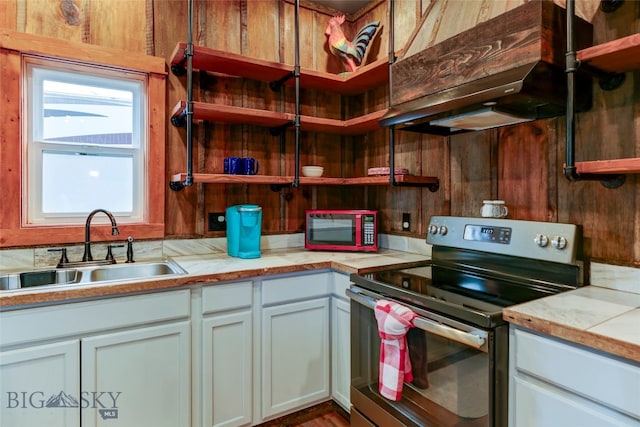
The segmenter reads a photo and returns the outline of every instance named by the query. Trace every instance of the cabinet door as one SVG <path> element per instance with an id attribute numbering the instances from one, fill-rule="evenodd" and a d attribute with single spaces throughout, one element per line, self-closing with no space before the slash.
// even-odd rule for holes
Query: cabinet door
<path id="1" fill-rule="evenodd" d="M 262 315 L 262 413 L 262 417 L 270 417 L 302 408 L 326 399 L 330 396 L 329 353 L 329 297 L 286 304 L 263 308 Z"/>
<path id="2" fill-rule="evenodd" d="M 251 425 L 252 418 L 252 311 L 243 312 L 220 315 L 203 320 L 202 335 L 203 350 L 202 361 L 203 365 L 202 370 L 203 426 L 234 426 Z"/>
<path id="3" fill-rule="evenodd" d="M 190 322 L 180 322 L 119 332 L 83 339 L 81 346 L 82 354 L 81 364 L 82 388 L 86 394 L 86 407 L 82 412 L 82 426 L 111 426 L 115 424 L 119 427 L 162 426 L 170 427 L 190 425 Z"/>
<path id="4" fill-rule="evenodd" d="M 0 405 L 0 418 L 2 427 L 44 426 L 59 427 L 67 427 L 80 426 L 80 357 L 79 340 L 72 340 L 53 344 L 38 345 L 20 349 L 0 352 L 0 394 L 2 401 Z"/>
<path id="5" fill-rule="evenodd" d="M 335 400 L 348 411 L 350 410 L 350 305 L 348 301 L 333 297 L 332 301 L 331 346 L 332 397 Z"/>

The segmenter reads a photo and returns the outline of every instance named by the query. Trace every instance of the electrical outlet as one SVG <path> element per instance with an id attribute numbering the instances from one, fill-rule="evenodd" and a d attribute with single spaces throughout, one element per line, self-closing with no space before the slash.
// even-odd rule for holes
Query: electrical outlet
<path id="1" fill-rule="evenodd" d="M 410 213 L 403 213 L 402 216 L 402 230 L 407 231 L 409 231 L 411 227 L 411 217 Z"/>
<path id="2" fill-rule="evenodd" d="M 224 212 L 208 212 L 208 231 L 226 231 L 226 220 Z"/>

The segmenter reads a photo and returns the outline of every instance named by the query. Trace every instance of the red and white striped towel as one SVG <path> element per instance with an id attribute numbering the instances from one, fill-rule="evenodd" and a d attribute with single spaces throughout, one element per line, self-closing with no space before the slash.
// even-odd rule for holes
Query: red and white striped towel
<path id="1" fill-rule="evenodd" d="M 413 378 L 410 359 L 407 349 L 406 333 L 413 325 L 412 321 L 416 314 L 408 308 L 396 303 L 385 300 L 378 300 L 375 307 L 375 316 L 377 320 L 379 334 L 381 339 L 379 383 L 379 390 L 382 396 L 391 400 L 398 401 L 401 397 L 403 382 L 411 382 Z"/>

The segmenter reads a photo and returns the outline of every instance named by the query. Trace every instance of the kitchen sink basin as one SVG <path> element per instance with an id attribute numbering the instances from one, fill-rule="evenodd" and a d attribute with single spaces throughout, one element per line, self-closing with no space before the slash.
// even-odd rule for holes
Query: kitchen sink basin
<path id="1" fill-rule="evenodd" d="M 39 286 L 74 283 L 78 282 L 79 274 L 78 270 L 56 270 L 50 269 L 48 270 L 42 270 L 28 271 L 19 273 L 0 275 L 0 290 L 6 290 Z"/>
<path id="2" fill-rule="evenodd" d="M 57 284 L 72 283 L 77 282 L 79 276 L 77 270 L 73 269 L 67 269 L 65 270 L 47 270 L 23 272 L 18 274 L 20 287 L 27 287 L 47 285 Z"/>
<path id="3" fill-rule="evenodd" d="M 149 263 L 136 263 L 116 265 L 98 267 L 89 271 L 89 282 L 97 282 L 119 280 L 117 281 L 139 279 L 174 274 L 184 274 L 183 270 L 175 264 L 167 262 L 153 262 Z"/>
<path id="4" fill-rule="evenodd" d="M 0 290 L 6 290 L 15 289 L 19 288 L 18 275 L 6 274 L 4 275 L 0 275 Z"/>
<path id="5" fill-rule="evenodd" d="M 125 264 L 116 264 L 96 266 L 81 266 L 71 269 L 65 268 L 27 271 L 0 275 L 0 290 L 8 290 L 40 286 L 71 284 L 95 284 L 105 282 L 125 282 L 133 280 L 150 279 L 155 277 L 173 275 L 181 275 L 187 273 L 175 262 L 168 260 L 149 262 L 140 262 Z"/>

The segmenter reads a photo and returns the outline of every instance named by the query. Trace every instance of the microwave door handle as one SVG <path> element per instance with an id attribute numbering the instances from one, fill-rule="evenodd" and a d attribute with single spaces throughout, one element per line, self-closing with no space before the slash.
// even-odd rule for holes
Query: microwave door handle
<path id="1" fill-rule="evenodd" d="M 487 332 L 478 330 L 471 332 L 462 331 L 440 323 L 421 317 L 415 317 L 412 324 L 417 328 L 463 344 L 483 352 L 487 352 Z M 348 288 L 345 293 L 353 300 L 371 309 L 375 309 L 376 303 L 375 299 L 352 291 Z"/>

